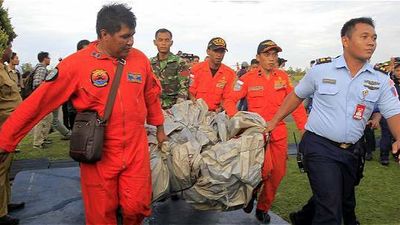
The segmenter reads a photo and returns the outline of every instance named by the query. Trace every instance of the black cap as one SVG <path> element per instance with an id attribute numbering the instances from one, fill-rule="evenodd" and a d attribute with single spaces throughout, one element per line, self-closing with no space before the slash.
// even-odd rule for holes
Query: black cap
<path id="1" fill-rule="evenodd" d="M 258 46 L 257 50 L 257 54 L 259 54 L 267 51 L 271 49 L 275 49 L 279 52 L 282 52 L 282 50 L 276 43 L 271 40 L 264 40 L 266 41 L 262 41 Z"/>
<path id="2" fill-rule="evenodd" d="M 215 37 L 210 40 L 208 44 L 207 49 L 214 50 L 221 49 L 225 49 L 227 52 L 226 44 L 225 40 L 219 37 Z"/>
<path id="3" fill-rule="evenodd" d="M 287 60 L 283 58 L 278 58 L 278 64 L 281 65 L 286 62 L 287 62 Z"/>

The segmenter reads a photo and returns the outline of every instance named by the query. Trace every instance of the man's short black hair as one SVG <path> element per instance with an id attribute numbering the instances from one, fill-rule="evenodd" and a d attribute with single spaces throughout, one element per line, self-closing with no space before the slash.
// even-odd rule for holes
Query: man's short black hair
<path id="1" fill-rule="evenodd" d="M 17 55 L 17 53 L 16 52 L 12 52 L 11 56 L 11 60 L 13 60 Z"/>
<path id="2" fill-rule="evenodd" d="M 348 36 L 346 37 L 351 37 L 352 31 L 353 31 L 356 24 L 362 23 L 367 24 L 375 28 L 374 21 L 369 17 L 361 17 L 359 18 L 354 18 L 346 22 L 343 26 L 341 30 L 341 37 Z"/>
<path id="3" fill-rule="evenodd" d="M 44 62 L 42 61 L 46 58 L 49 58 L 49 53 L 47 52 L 43 52 L 43 51 L 37 54 L 39 55 L 37 57 L 39 62 Z"/>
<path id="4" fill-rule="evenodd" d="M 90 41 L 85 39 L 80 41 L 77 43 L 77 51 L 81 50 L 82 49 L 86 46 L 90 44 Z"/>
<path id="5" fill-rule="evenodd" d="M 160 28 L 162 29 L 158 29 L 155 34 L 155 38 L 157 38 L 157 35 L 160 33 L 169 33 L 169 34 L 171 37 L 172 40 L 172 32 L 165 28 Z"/>
<path id="6" fill-rule="evenodd" d="M 104 5 L 97 15 L 96 30 L 99 39 L 100 37 L 100 31 L 103 29 L 107 31 L 108 33 L 113 34 L 121 30 L 122 23 L 131 29 L 135 29 L 136 25 L 136 18 L 130 7 L 129 7 L 124 4 L 120 4 L 112 3 L 114 4 Z"/>
<path id="7" fill-rule="evenodd" d="M 256 59 L 252 59 L 251 61 L 251 65 L 258 64 L 259 64 L 259 61 Z"/>

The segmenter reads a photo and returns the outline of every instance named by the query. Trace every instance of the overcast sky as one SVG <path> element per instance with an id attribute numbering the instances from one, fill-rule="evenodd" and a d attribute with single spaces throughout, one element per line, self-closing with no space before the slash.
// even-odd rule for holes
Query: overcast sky
<path id="1" fill-rule="evenodd" d="M 77 42 L 82 39 L 88 39 L 92 41 L 96 39 L 95 25 L 97 12 L 102 5 L 112 2 L 120 2 L 129 4 L 137 17 L 137 24 L 134 47 L 140 49 L 149 57 L 154 56 L 157 52 L 153 42 L 155 31 L 160 28 L 166 28 L 172 31 L 174 43 L 171 50 L 175 54 L 179 49 L 184 52 L 197 54 L 203 59 L 206 54 L 206 46 L 211 37 L 220 36 L 226 40 L 228 51 L 225 56 L 224 63 L 232 67 L 236 62 L 249 61 L 255 57 L 257 45 L 263 40 L 271 39 L 284 49 L 280 56 L 288 60 L 287 66 L 304 68 L 308 65 L 310 60 L 321 57 L 338 55 L 342 52 L 339 33 L 342 26 L 349 19 L 362 16 L 369 16 L 375 20 L 378 37 L 378 46 L 371 61 L 374 63 L 388 60 L 392 56 L 400 56 L 400 1 L 269 1 L 247 0 L 157 0 L 110 1 L 100 0 L 4 0 L 4 6 L 8 8 L 12 23 L 18 36 L 13 43 L 13 50 L 17 52 L 22 63 L 29 62 L 37 64 L 36 56 L 39 51 L 48 51 L 53 59 L 52 64 L 56 63 L 57 58 L 67 56 L 75 51 Z"/>

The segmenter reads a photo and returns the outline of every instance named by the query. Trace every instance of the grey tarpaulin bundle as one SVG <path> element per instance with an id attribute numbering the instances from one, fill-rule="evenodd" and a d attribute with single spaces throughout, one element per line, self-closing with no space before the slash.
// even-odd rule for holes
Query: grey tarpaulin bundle
<path id="1" fill-rule="evenodd" d="M 147 126 L 151 161 L 153 196 L 153 202 L 161 199 L 171 193 L 183 191 L 185 200 L 196 208 L 202 210 L 218 210 L 225 211 L 243 208 L 250 200 L 253 190 L 261 181 L 261 170 L 263 162 L 265 141 L 263 134 L 266 123 L 261 116 L 255 113 L 245 112 L 239 112 L 233 118 L 228 119 L 224 112 L 220 113 L 209 112 L 206 103 L 200 99 L 195 104 L 191 101 L 185 101 L 175 105 L 164 113 L 165 117 L 164 127 L 169 140 L 158 149 L 155 134 L 155 127 Z"/>

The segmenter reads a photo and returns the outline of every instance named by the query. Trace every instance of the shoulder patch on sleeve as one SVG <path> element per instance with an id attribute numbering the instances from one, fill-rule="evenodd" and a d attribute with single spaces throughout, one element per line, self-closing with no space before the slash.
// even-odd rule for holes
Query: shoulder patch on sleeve
<path id="1" fill-rule="evenodd" d="M 330 63 L 332 62 L 332 58 L 330 57 L 326 57 L 324 58 L 320 58 L 315 60 L 315 64 L 317 65 L 326 63 Z"/>
<path id="2" fill-rule="evenodd" d="M 58 76 L 58 68 L 55 68 L 49 72 L 45 78 L 45 81 L 48 82 L 56 80 Z"/>
<path id="3" fill-rule="evenodd" d="M 390 66 L 389 62 L 384 62 L 386 63 L 379 63 L 375 64 L 374 69 L 375 70 L 383 73 L 387 75 L 388 73 L 389 75 L 390 70 Z"/>
<path id="4" fill-rule="evenodd" d="M 240 91 L 244 82 L 238 79 L 236 79 L 234 83 L 234 85 L 233 90 L 236 91 Z"/>

